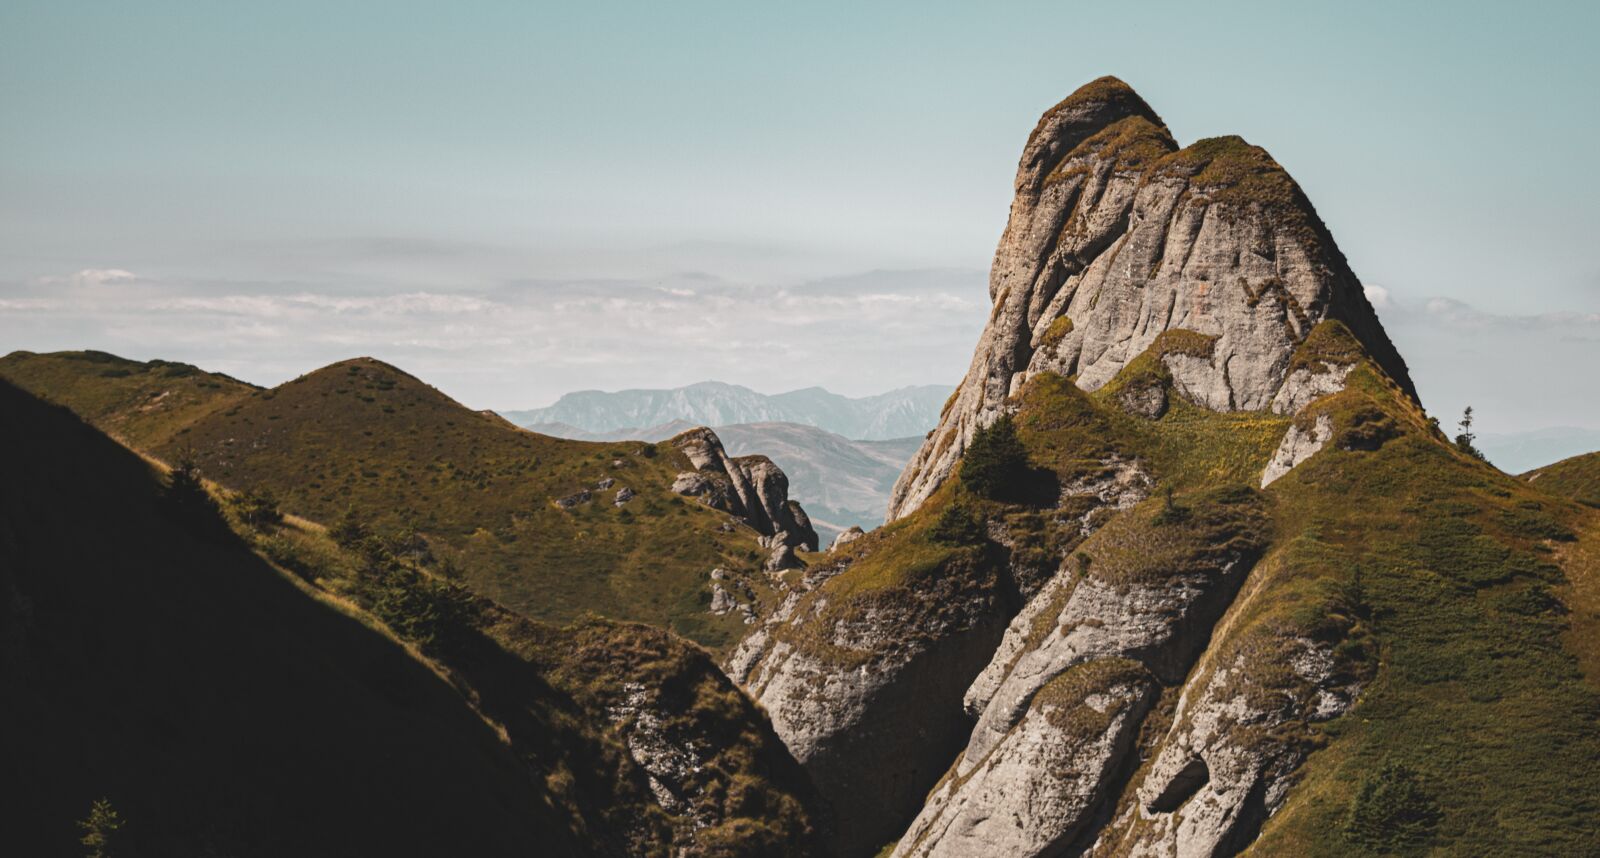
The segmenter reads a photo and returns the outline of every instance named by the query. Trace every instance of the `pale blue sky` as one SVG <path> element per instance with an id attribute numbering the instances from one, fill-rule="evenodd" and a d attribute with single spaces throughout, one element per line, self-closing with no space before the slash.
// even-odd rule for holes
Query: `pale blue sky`
<path id="1" fill-rule="evenodd" d="M 1600 424 L 1600 382 L 1572 379 L 1600 353 L 1600 172 L 1592 166 L 1600 120 L 1600 3 L 1269 3 L 370 3 L 96 2 L 7 0 L 0 16 L 0 349 L 89 347 L 195 361 L 269 384 L 355 352 L 389 358 L 476 406 L 537 406 L 572 388 L 668 385 L 715 377 L 770 391 L 819 383 L 849 394 L 960 377 L 983 317 L 983 275 L 1004 220 L 1018 151 L 1040 112 L 1085 81 L 1111 72 L 1134 84 L 1183 142 L 1233 132 L 1268 148 L 1303 184 L 1362 278 L 1393 296 L 1384 314 L 1436 413 L 1476 401 L 1490 428 Z"/>

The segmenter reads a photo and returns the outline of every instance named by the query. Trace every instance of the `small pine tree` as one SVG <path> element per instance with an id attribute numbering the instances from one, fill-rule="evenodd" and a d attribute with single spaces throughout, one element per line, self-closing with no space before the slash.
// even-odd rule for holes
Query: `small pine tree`
<path id="1" fill-rule="evenodd" d="M 199 509 L 213 506 L 213 502 L 203 483 L 200 470 L 191 452 L 185 450 L 169 473 L 164 492 L 165 499 L 174 506 L 181 509 Z"/>
<path id="2" fill-rule="evenodd" d="M 962 457 L 960 471 L 961 482 L 970 490 L 983 497 L 1003 499 L 1014 496 L 1027 475 L 1029 464 L 1027 451 L 1017 434 L 1014 422 L 1010 415 L 1005 415 L 986 428 L 977 431 Z"/>
<path id="3" fill-rule="evenodd" d="M 1476 434 L 1471 431 L 1474 420 L 1472 406 L 1466 406 L 1461 419 L 1458 423 L 1458 433 L 1455 437 L 1454 443 L 1458 450 L 1483 461 L 1485 456 L 1475 447 Z"/>
<path id="4" fill-rule="evenodd" d="M 415 565 L 423 565 L 432 561 L 433 557 L 428 542 L 409 520 L 388 542 L 388 550 L 396 556 Z"/>
<path id="5" fill-rule="evenodd" d="M 272 491 L 264 486 L 249 490 L 234 498 L 232 505 L 240 521 L 249 527 L 258 531 L 279 525 L 283 520 L 283 514 Z"/>
<path id="6" fill-rule="evenodd" d="M 986 538 L 986 529 L 969 508 L 963 503 L 953 503 L 945 508 L 929 533 L 934 541 L 950 545 L 963 546 L 982 544 Z"/>
<path id="7" fill-rule="evenodd" d="M 352 549 L 368 539 L 371 533 L 353 507 L 349 507 L 334 526 L 329 531 L 329 536 L 340 546 L 347 549 Z"/>
<path id="8" fill-rule="evenodd" d="M 79 842 L 86 847 L 86 858 L 111 858 L 111 850 L 116 841 L 116 832 L 122 828 L 124 823 L 120 816 L 112 807 L 108 799 L 102 798 L 93 802 L 89 815 L 76 824 L 85 831 Z"/>
<path id="9" fill-rule="evenodd" d="M 458 584 L 434 578 L 407 568 L 401 567 L 389 571 L 373 592 L 371 608 L 374 614 L 404 639 L 414 642 L 425 652 L 432 653 L 454 641 L 470 624 L 475 611 L 470 593 Z"/>

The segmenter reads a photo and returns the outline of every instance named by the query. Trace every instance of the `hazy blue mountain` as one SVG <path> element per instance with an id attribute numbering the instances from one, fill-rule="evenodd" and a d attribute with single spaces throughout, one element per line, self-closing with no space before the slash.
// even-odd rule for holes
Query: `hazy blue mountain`
<path id="1" fill-rule="evenodd" d="M 1478 436 L 1476 445 L 1492 463 L 1507 473 L 1518 474 L 1576 455 L 1600 450 L 1600 429 L 1572 427 L 1553 427 L 1515 433 L 1485 433 Z"/>
<path id="2" fill-rule="evenodd" d="M 731 456 L 761 454 L 769 457 L 789 476 L 791 497 L 801 502 L 825 544 L 839 531 L 855 525 L 868 530 L 882 523 L 893 483 L 923 440 L 923 436 L 871 441 L 852 440 L 818 427 L 786 422 L 765 422 L 713 426 Z M 583 432 L 563 423 L 530 424 L 524 427 L 543 434 L 580 440 L 665 440 L 699 424 L 679 420 L 643 428 L 627 428 L 605 432 Z"/>
<path id="3" fill-rule="evenodd" d="M 716 427 L 745 423 L 784 422 L 818 427 L 847 438 L 877 440 L 922 436 L 934 426 L 952 387 L 937 385 L 907 387 L 868 397 L 850 398 L 815 387 L 769 396 L 745 387 L 718 382 L 703 382 L 674 389 L 638 389 L 613 392 L 583 391 L 566 394 L 553 405 L 538 409 L 500 412 L 517 425 L 562 424 L 587 433 L 605 433 L 664 425 L 673 421 Z"/>

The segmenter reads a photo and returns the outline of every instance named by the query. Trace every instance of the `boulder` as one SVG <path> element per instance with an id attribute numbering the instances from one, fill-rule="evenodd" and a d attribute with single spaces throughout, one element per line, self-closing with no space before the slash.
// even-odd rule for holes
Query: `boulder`
<path id="1" fill-rule="evenodd" d="M 860 526 L 851 526 L 851 527 L 839 533 L 829 547 L 830 552 L 835 551 L 847 544 L 855 541 L 866 534 Z"/>

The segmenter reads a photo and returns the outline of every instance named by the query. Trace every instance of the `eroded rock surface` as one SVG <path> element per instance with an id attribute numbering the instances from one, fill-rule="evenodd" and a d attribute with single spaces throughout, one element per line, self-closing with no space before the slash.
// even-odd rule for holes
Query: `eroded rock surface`
<path id="1" fill-rule="evenodd" d="M 1108 797 L 1107 785 L 1122 767 L 1141 719 L 1162 685 L 1180 684 L 1263 545 L 1259 497 L 1224 494 L 1181 518 L 1149 510 L 1127 512 L 1083 545 L 1080 575 L 1057 575 L 1013 621 L 993 659 L 966 693 L 965 706 L 978 720 L 965 749 L 901 841 L 897 856 L 983 856 L 985 843 L 1004 843 L 1003 855 L 1051 855 L 1084 834 Z"/>
<path id="2" fill-rule="evenodd" d="M 898 834 L 964 740 L 970 725 L 959 707 L 962 694 L 1001 638 L 1007 614 L 1005 590 L 993 564 L 985 569 L 954 570 L 912 601 L 892 592 L 839 604 L 823 585 L 844 570 L 837 564 L 812 567 L 786 594 L 777 611 L 743 640 L 726 664 L 729 674 L 761 703 L 790 752 L 805 767 L 830 810 L 834 850 L 841 855 L 869 855 Z"/>
<path id="3" fill-rule="evenodd" d="M 1285 802 L 1293 774 L 1308 754 L 1303 725 L 1342 716 L 1354 703 L 1362 684 L 1338 670 L 1331 643 L 1290 635 L 1275 641 L 1275 652 L 1255 652 L 1252 659 L 1288 667 L 1288 681 L 1270 682 L 1273 671 L 1263 670 L 1241 651 L 1190 683 L 1179 703 L 1174 722 L 1133 796 L 1133 800 L 1099 838 L 1094 854 L 1184 858 L 1234 855 L 1250 844 L 1263 822 Z"/>
<path id="4" fill-rule="evenodd" d="M 782 470 L 765 456 L 729 457 L 712 429 L 701 427 L 678 435 L 670 442 L 687 456 L 696 471 L 679 473 L 671 488 L 678 494 L 695 497 L 712 507 L 726 512 L 742 520 L 763 536 L 763 545 L 773 552 L 768 568 L 790 568 L 798 561 L 793 558 L 794 550 L 817 551 L 819 538 L 799 502 L 788 499 L 788 479 Z"/>
<path id="5" fill-rule="evenodd" d="M 1333 425 L 1329 415 L 1321 414 L 1305 429 L 1297 423 L 1289 427 L 1282 441 L 1262 474 L 1260 485 L 1265 488 L 1317 452 L 1333 437 Z"/>
<path id="6" fill-rule="evenodd" d="M 1208 138 L 1181 150 L 1150 106 L 1116 78 L 1101 78 L 1045 113 L 1025 146 L 1015 181 L 1015 196 L 990 276 L 993 310 L 966 376 L 935 429 L 897 482 L 888 512 L 891 521 L 919 507 L 951 473 L 976 429 L 991 423 L 1030 375 L 1047 370 L 1074 377 L 1086 391 L 1101 388 L 1166 330 L 1185 329 L 1215 338 L 1210 356 L 1169 360 L 1176 387 L 1194 402 L 1215 410 L 1254 410 L 1300 403 L 1306 392 L 1279 395 L 1289 373 L 1291 355 L 1318 322 L 1341 319 L 1388 375 L 1414 396 L 1404 363 L 1384 333 L 1358 280 L 1300 188 L 1266 152 L 1236 137 Z M 1166 404 L 1146 392 L 1129 404 L 1158 417 Z"/>

